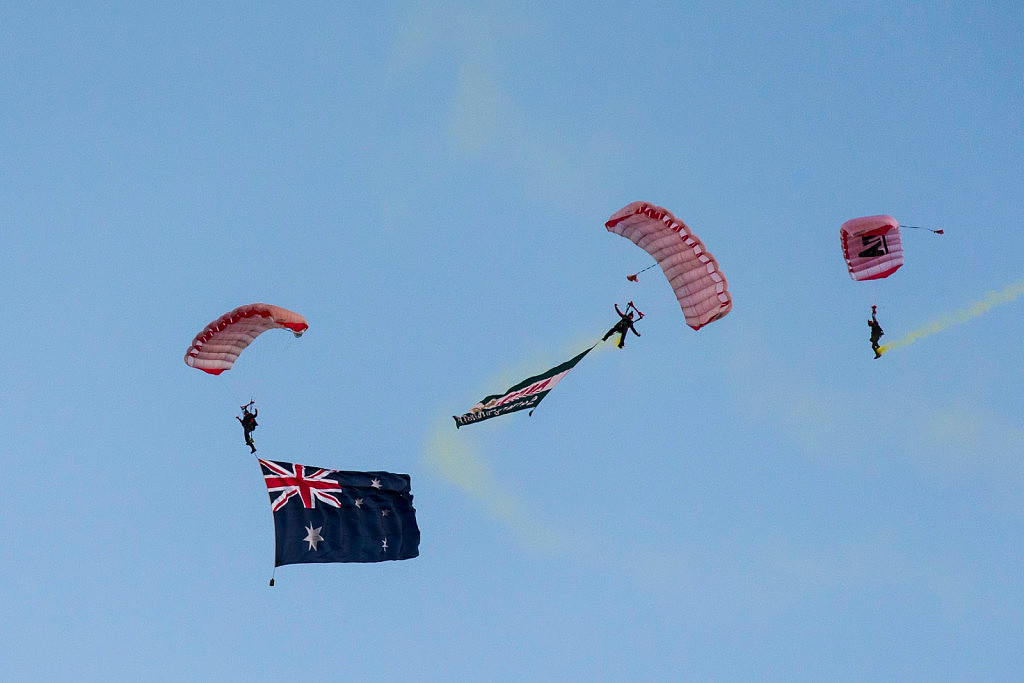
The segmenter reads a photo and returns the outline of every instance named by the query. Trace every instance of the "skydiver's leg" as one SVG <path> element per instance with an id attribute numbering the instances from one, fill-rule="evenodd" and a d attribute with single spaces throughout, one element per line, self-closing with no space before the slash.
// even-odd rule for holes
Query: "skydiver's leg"
<path id="1" fill-rule="evenodd" d="M 620 349 L 624 347 L 624 341 L 626 336 L 626 332 L 622 330 L 617 346 Z"/>

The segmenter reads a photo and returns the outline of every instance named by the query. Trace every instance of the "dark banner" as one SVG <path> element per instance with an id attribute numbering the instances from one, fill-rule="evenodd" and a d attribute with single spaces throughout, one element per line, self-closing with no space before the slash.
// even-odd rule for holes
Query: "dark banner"
<path id="1" fill-rule="evenodd" d="M 594 347 L 590 347 L 573 358 L 541 374 L 526 379 L 510 388 L 501 394 L 487 396 L 479 402 L 467 413 L 461 416 L 453 416 L 457 427 L 521 410 L 535 408 L 554 386 Z"/>

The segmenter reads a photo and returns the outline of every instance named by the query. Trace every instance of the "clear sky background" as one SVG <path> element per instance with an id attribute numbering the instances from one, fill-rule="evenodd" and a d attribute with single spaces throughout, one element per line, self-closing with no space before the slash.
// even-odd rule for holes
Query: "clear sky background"
<path id="1" fill-rule="evenodd" d="M 0 10 L 0 287 L 6 324 L 0 333 L 0 415 L 5 493 L 0 499 L 0 659 L 10 680 L 271 680 L 324 678 L 426 680 L 1015 680 L 1024 672 L 1022 332 L 1024 266 L 1024 10 L 1020 3 L 427 2 L 376 4 L 7 3 Z M 410 473 L 422 539 L 419 558 L 396 563 L 283 566 L 272 589 L 273 525 L 266 489 L 234 416 L 251 397 L 260 407 L 259 456 L 336 468 Z M 693 333 L 657 269 L 626 282 L 650 257 L 602 226 L 611 214 L 634 199 L 666 206 L 702 237 L 730 280 L 733 313 Z M 261 300 L 305 314 L 308 334 L 267 333 L 221 378 L 187 368 L 181 359 L 194 334 L 223 311 Z M 450 416 L 587 348 L 615 321 L 612 304 L 633 299 L 647 315 L 622 352 L 605 343 L 584 359 L 538 408 L 456 430 Z M 880 213 L 946 233 L 905 232 L 905 268 L 874 285 L 849 279 L 837 239 L 843 220 Z M 889 342 L 909 342 L 874 361 L 865 322 L 874 303 Z"/>

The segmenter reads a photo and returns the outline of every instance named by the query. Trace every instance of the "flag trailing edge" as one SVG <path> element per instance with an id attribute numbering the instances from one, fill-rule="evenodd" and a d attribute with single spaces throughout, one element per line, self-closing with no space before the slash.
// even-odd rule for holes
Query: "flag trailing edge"
<path id="1" fill-rule="evenodd" d="M 501 394 L 491 395 L 482 399 L 467 413 L 460 416 L 453 416 L 457 428 L 466 425 L 520 410 L 535 408 L 551 390 L 594 346 L 592 346 L 573 358 L 538 375 L 530 377 L 511 387 Z"/>
<path id="2" fill-rule="evenodd" d="M 342 471 L 277 461 L 258 459 L 271 502 L 275 527 L 275 567 L 288 564 L 330 562 L 374 562 L 417 558 L 420 535 L 413 506 L 409 475 L 379 471 L 371 472 Z"/>

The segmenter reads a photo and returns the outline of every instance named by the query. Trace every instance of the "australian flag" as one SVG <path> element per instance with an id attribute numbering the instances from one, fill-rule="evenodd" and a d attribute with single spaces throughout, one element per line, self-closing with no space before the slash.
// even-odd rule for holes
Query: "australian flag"
<path id="1" fill-rule="evenodd" d="M 300 563 L 331 562 L 376 562 L 417 557 L 420 534 L 416 521 L 408 475 L 385 472 L 360 472 L 344 471 L 259 459 L 273 509 L 276 543 L 275 566 Z"/>

